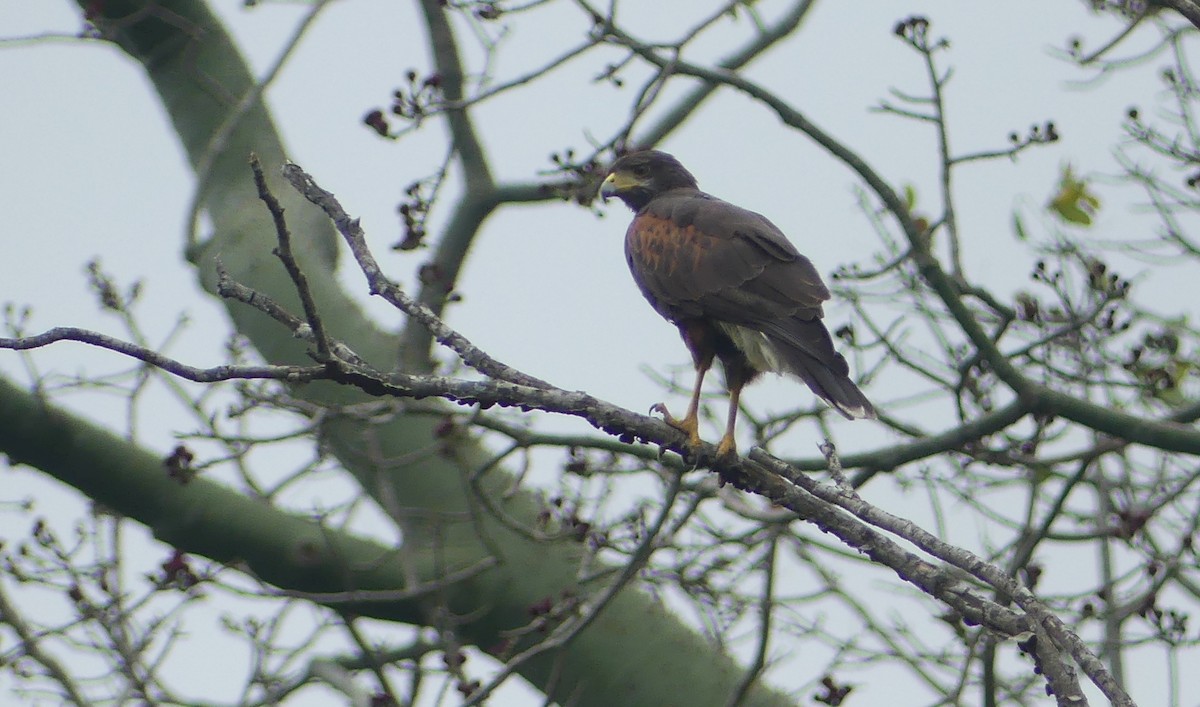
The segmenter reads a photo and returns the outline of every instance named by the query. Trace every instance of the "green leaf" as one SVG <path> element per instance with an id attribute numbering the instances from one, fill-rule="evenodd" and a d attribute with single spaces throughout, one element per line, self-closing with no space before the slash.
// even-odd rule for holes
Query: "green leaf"
<path id="1" fill-rule="evenodd" d="M 1015 236 L 1018 240 L 1023 242 L 1028 240 L 1028 235 L 1019 211 L 1014 210 L 1013 215 L 1012 224 Z"/>
<path id="2" fill-rule="evenodd" d="M 1071 167 L 1068 163 L 1063 169 L 1057 191 L 1047 205 L 1047 209 L 1067 223 L 1082 226 L 1090 226 L 1101 204 L 1099 198 L 1089 191 L 1089 184 L 1084 180 L 1075 176 Z"/>

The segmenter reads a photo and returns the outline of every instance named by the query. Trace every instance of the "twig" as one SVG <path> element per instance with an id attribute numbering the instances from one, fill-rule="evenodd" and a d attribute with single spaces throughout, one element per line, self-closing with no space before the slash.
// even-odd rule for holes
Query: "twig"
<path id="1" fill-rule="evenodd" d="M 490 377 L 536 388 L 551 388 L 550 384 L 497 361 L 479 349 L 463 336 L 446 325 L 433 310 L 407 295 L 397 284 L 386 277 L 370 250 L 358 219 L 349 216 L 333 194 L 318 186 L 311 176 L 297 165 L 289 163 L 283 167 L 283 175 L 307 200 L 324 210 L 346 241 L 355 259 L 367 280 L 371 294 L 380 296 L 430 331 L 438 342 L 454 351 L 464 363 Z"/>
<path id="2" fill-rule="evenodd" d="M 432 259 L 439 276 L 421 284 L 416 300 L 438 315 L 443 311 L 447 297 L 457 279 L 467 251 L 481 223 L 498 203 L 495 196 L 496 187 L 484 149 L 467 108 L 449 108 L 442 113 L 450 133 L 452 146 L 459 158 L 465 183 L 464 194 L 456 205 L 449 222 L 443 232 Z M 436 0 L 420 0 L 435 66 L 440 77 L 443 96 L 450 105 L 464 101 L 464 71 L 457 42 L 443 2 Z M 411 320 L 401 335 L 401 355 L 408 368 L 422 371 L 428 363 L 431 330 Z"/>
<path id="3" fill-rule="evenodd" d="M 424 583 L 420 585 L 397 590 L 353 590 L 334 592 L 309 592 L 296 590 L 272 589 L 268 587 L 265 591 L 266 595 L 303 599 L 311 602 L 336 606 L 340 604 L 391 603 L 407 600 L 443 591 L 454 584 L 470 579 L 497 565 L 496 557 L 487 556 L 464 568 L 447 573 L 435 581 Z"/>
<path id="4" fill-rule="evenodd" d="M 838 455 L 836 447 L 830 439 L 826 438 L 819 446 L 819 448 L 826 460 L 828 472 L 835 483 L 840 490 L 853 496 L 857 496 L 854 486 L 849 481 L 843 473 L 842 464 Z"/>
<path id="5" fill-rule="evenodd" d="M 311 328 L 317 349 L 318 361 L 328 359 L 330 344 L 306 278 L 294 256 L 291 245 L 291 235 L 288 229 L 284 215 L 284 210 L 267 185 L 263 172 L 262 165 L 256 154 L 250 156 L 250 164 L 259 197 L 267 207 L 272 216 L 279 246 L 273 251 L 283 264 L 296 289 L 308 324 Z"/>
<path id="6" fill-rule="evenodd" d="M 113 351 L 155 366 L 187 380 L 204 383 L 210 383 L 238 379 L 273 379 L 291 382 L 306 382 L 328 377 L 322 367 L 286 366 L 235 366 L 225 365 L 208 368 L 197 368 L 162 355 L 152 350 L 93 331 L 74 327 L 56 327 L 38 335 L 18 338 L 0 338 L 0 349 L 24 350 L 44 347 L 60 341 L 74 341 Z"/>
<path id="7" fill-rule="evenodd" d="M 758 643 L 754 659 L 738 687 L 726 703 L 727 707 L 739 707 L 751 687 L 761 674 L 766 664 L 766 656 L 772 631 L 772 618 L 774 611 L 774 590 L 779 529 L 774 528 L 769 531 L 771 534 L 763 561 L 765 567 L 762 593 L 759 604 L 760 622 Z"/>
<path id="8" fill-rule="evenodd" d="M 468 700 L 462 702 L 462 707 L 470 707 L 480 704 L 525 662 L 548 651 L 566 647 L 576 636 L 593 623 L 608 604 L 615 598 L 647 561 L 655 548 L 659 536 L 669 517 L 681 487 L 681 476 L 672 476 L 658 516 L 624 566 L 618 576 L 597 599 L 584 607 L 582 616 L 577 619 L 565 621 L 557 626 L 549 636 L 508 660 L 500 671 L 488 683 L 471 694 Z"/>
<path id="9" fill-rule="evenodd" d="M 0 622 L 11 627 L 20 640 L 21 652 L 42 666 L 51 678 L 60 685 L 71 703 L 80 707 L 86 707 L 92 704 L 81 692 L 73 680 L 54 657 L 43 651 L 39 638 L 24 621 L 9 601 L 0 582 Z"/>
<path id="10" fill-rule="evenodd" d="M 752 459 L 785 478 L 813 496 L 847 511 L 866 523 L 904 538 L 931 555 L 969 573 L 1009 597 L 1061 647 L 1069 652 L 1103 693 L 1116 705 L 1131 707 L 1135 704 L 1101 662 L 1076 634 L 1027 589 L 1005 572 L 964 549 L 951 546 L 907 520 L 896 517 L 860 499 L 830 488 L 789 469 L 787 464 L 756 447 L 749 455 Z"/>
<path id="11" fill-rule="evenodd" d="M 1193 25 L 1197 28 L 1200 28 L 1200 3 L 1195 0 L 1156 0 L 1156 4 L 1173 9 L 1178 12 Z"/>

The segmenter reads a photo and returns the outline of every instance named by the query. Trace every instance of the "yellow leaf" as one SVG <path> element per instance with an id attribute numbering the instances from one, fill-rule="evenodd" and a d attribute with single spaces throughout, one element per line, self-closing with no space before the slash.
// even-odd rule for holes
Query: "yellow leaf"
<path id="1" fill-rule="evenodd" d="M 1057 191 L 1047 204 L 1047 208 L 1065 222 L 1082 226 L 1090 226 L 1101 204 L 1098 197 L 1089 191 L 1089 185 L 1084 179 L 1076 178 L 1069 163 L 1063 169 Z"/>

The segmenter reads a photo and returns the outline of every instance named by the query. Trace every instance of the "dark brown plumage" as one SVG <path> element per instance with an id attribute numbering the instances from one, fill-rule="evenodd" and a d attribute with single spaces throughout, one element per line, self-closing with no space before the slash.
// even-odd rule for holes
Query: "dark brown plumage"
<path id="1" fill-rule="evenodd" d="M 765 371 L 788 373 L 801 379 L 817 395 L 847 418 L 875 418 L 874 408 L 849 377 L 849 364 L 834 348 L 830 334 L 822 322 L 822 303 L 831 296 L 812 263 L 797 251 L 777 227 L 761 215 L 716 198 L 699 190 L 695 178 L 670 154 L 649 150 L 627 154 L 612 165 L 600 191 L 604 197 L 617 196 L 636 213 L 626 233 L 625 250 L 631 273 L 645 297 L 659 314 L 676 325 L 692 355 L 698 373 L 688 411 L 681 420 L 670 415 L 662 404 L 655 406 L 670 424 L 687 433 L 692 446 L 699 446 L 698 409 L 702 382 L 715 357 L 722 362 L 731 397 L 725 433 L 718 447 L 718 456 L 735 453 L 734 430 L 741 388 Z"/>

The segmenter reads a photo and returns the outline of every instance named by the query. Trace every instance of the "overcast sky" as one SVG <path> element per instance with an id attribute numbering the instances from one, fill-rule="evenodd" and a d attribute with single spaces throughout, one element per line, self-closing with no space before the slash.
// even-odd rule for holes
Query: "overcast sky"
<path id="1" fill-rule="evenodd" d="M 952 44 L 941 60 L 956 71 L 947 96 L 952 145 L 961 152 L 1005 147 L 1008 133 L 1053 119 L 1063 140 L 1051 147 L 963 170 L 955 184 L 969 276 L 1005 295 L 1024 285 L 1030 261 L 1010 229 L 1013 209 L 1022 209 L 1036 229 L 1048 221 L 1041 210 L 1065 162 L 1084 172 L 1116 172 L 1111 153 L 1126 106 L 1149 105 L 1160 88 L 1154 65 L 1089 87 L 1070 85 L 1085 75 L 1049 54 L 1075 34 L 1094 47 L 1117 30 L 1117 22 L 1086 13 L 1082 2 L 966 3 L 962 2 L 819 2 L 800 37 L 755 62 L 748 75 L 774 89 L 863 156 L 895 185 L 914 184 L 920 204 L 937 209 L 935 142 L 930 127 L 871 111 L 894 88 L 917 95 L 928 91 L 919 57 L 890 35 L 897 19 L 923 13 Z M 0 44 L 0 195 L 4 256 L 0 258 L 0 301 L 33 306 L 29 331 L 70 324 L 123 334 L 113 317 L 100 315 L 83 273 L 85 262 L 97 257 L 120 282 L 143 281 L 145 288 L 138 319 L 151 342 L 165 337 L 183 312 L 192 323 L 169 353 L 195 366 L 221 364 L 227 327 L 222 307 L 197 289 L 193 272 L 180 258 L 193 177 L 140 67 L 114 48 L 91 42 L 52 39 Z M 449 322 L 493 356 L 566 389 L 581 389 L 639 412 L 667 395 L 641 369 L 667 370 L 690 360 L 675 331 L 646 306 L 627 273 L 620 244 L 630 214 L 614 201 L 598 217 L 568 202 L 505 209 L 489 220 L 460 280 L 463 302 L 449 310 Z M 293 158 L 361 218 L 381 261 L 406 284 L 424 256 L 387 251 L 400 234 L 394 210 L 405 186 L 437 164 L 444 146 L 439 139 L 411 138 L 388 144 L 359 124 L 367 109 L 383 105 L 409 66 L 425 72 L 429 64 L 414 3 L 356 0 L 336 3 L 325 11 L 267 97 Z M 801 135 L 784 130 L 772 113 L 726 90 L 664 146 L 692 169 L 703 189 L 769 216 L 825 274 L 876 249 L 877 241 L 856 202 L 856 178 Z M 589 81 L 604 65 L 600 57 L 586 58 L 532 91 L 516 92 L 485 107 L 477 117 L 499 178 L 527 181 L 549 166 L 548 153 L 608 137 L 626 116 L 632 91 Z M 518 25 L 503 47 L 495 68 L 500 77 L 518 75 L 583 38 L 579 12 L 566 4 Z M 297 4 L 272 5 L 247 11 L 235 0 L 214 1 L 258 71 L 270 64 L 304 12 Z M 75 3 L 0 0 L 0 36 L 8 38 L 79 30 Z M 84 506 L 32 472 L 24 471 L 0 483 L 0 503 L 36 495 L 40 511 L 65 524 Z M 87 375 L 122 367 L 112 356 L 61 343 L 33 356 L 40 371 Z M 622 3 L 624 21 L 647 39 L 672 39 L 679 31 L 670 20 L 694 2 Z M 774 379 L 748 390 L 745 400 L 762 410 L 785 410 L 811 395 L 799 383 Z M 173 413 L 144 419 L 140 441 L 165 453 L 191 423 Z M 1143 705 L 1164 704 L 1160 662 L 1132 674 L 1133 692 Z M 843 451 L 874 448 L 890 438 L 868 423 L 850 428 L 835 422 Z M 1120 208 L 1102 210 L 1095 232 L 1114 240 L 1145 226 Z M 119 401 L 92 396 L 68 402 L 100 422 L 123 413 Z M 791 434 L 778 452 L 810 456 L 817 440 L 809 429 Z M 26 533 L 26 521 L 0 508 L 0 538 Z M 27 381 L 20 357 L 0 353 L 0 374 Z M 1177 293 L 1180 282 L 1141 278 L 1142 292 Z M 926 510 L 884 500 L 873 498 L 895 513 L 920 519 Z M 377 302 L 366 303 L 386 326 L 397 326 L 399 317 Z M 849 309 L 833 301 L 827 315 L 833 327 L 849 320 Z M 361 278 L 345 268 L 345 282 L 367 299 Z M 881 386 L 871 392 L 882 406 L 900 395 Z M 718 36 L 701 47 L 719 56 L 729 37 Z M 879 704 L 885 691 L 854 696 L 864 704 Z M 559 429 L 584 429 L 580 422 L 543 420 Z M 432 220 L 433 234 L 447 212 L 448 200 Z M 763 1 L 762 12 L 771 18 L 779 4 Z M 667 400 L 680 411 L 687 401 L 681 394 Z"/>

